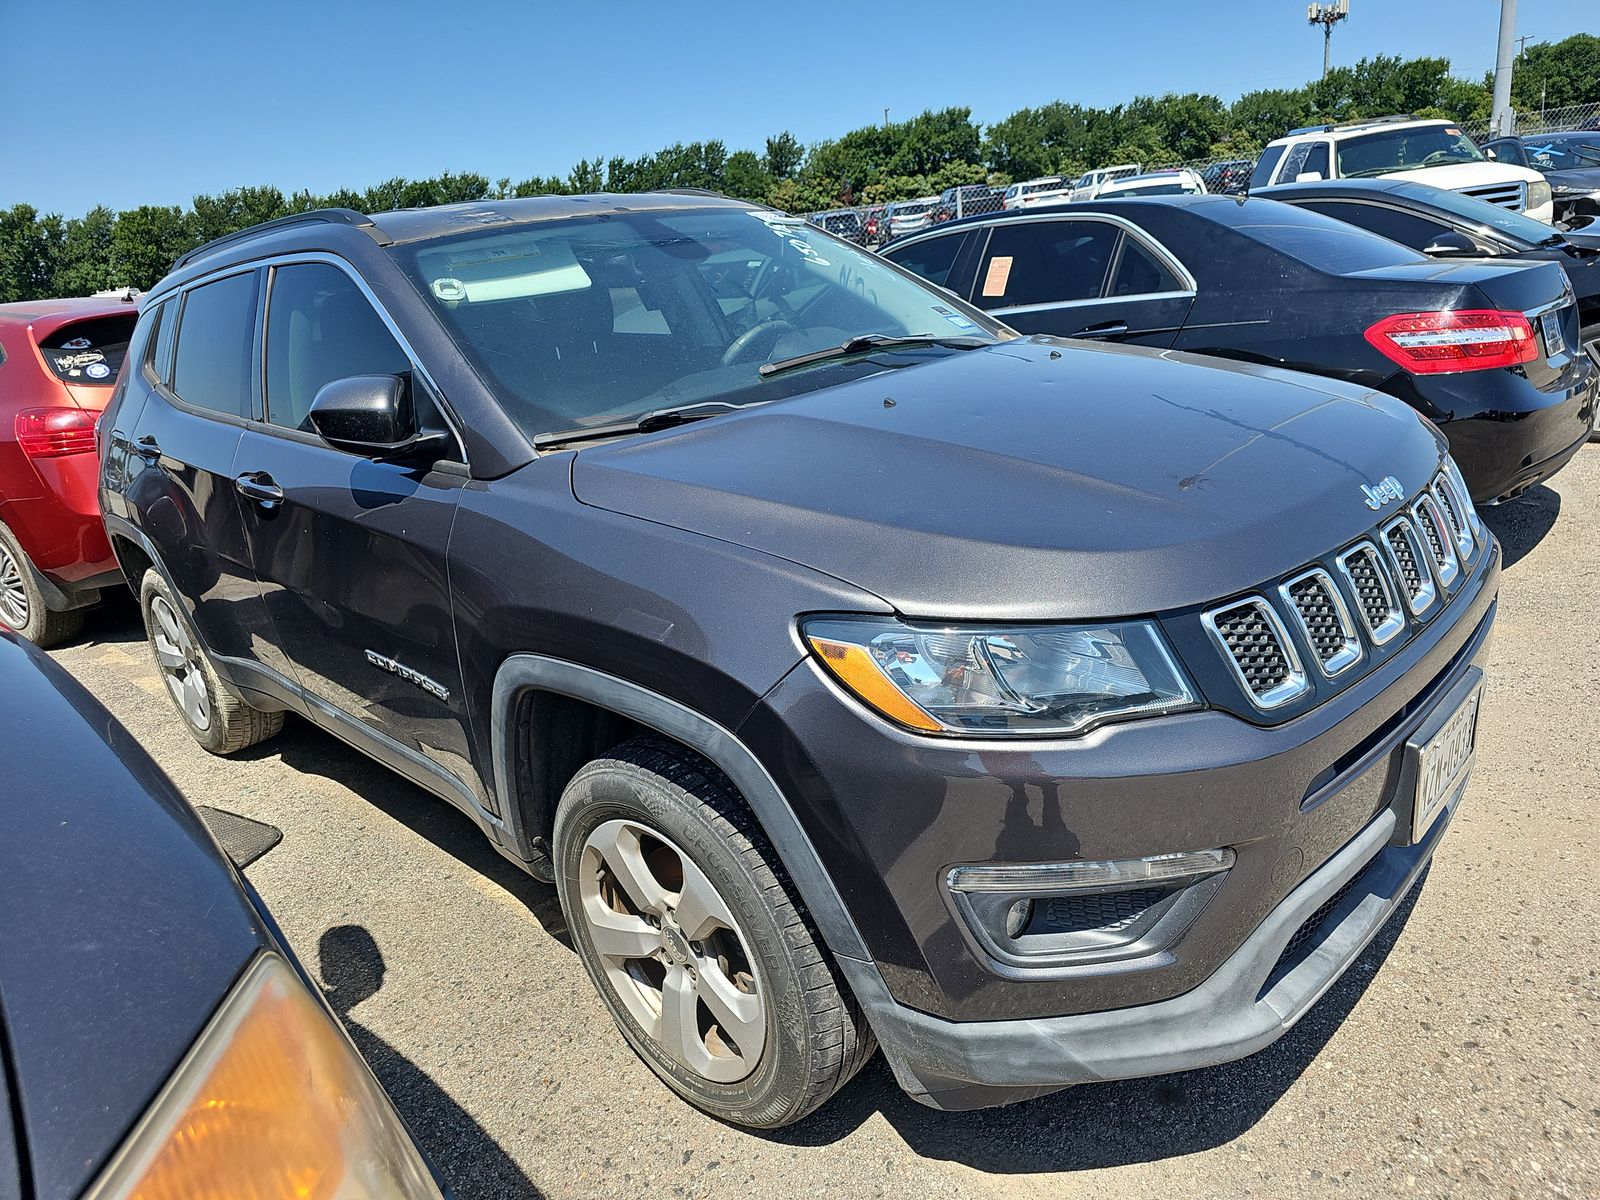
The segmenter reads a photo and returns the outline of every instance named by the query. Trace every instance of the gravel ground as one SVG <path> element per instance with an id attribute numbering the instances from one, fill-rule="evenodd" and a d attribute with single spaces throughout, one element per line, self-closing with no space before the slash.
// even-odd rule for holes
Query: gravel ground
<path id="1" fill-rule="evenodd" d="M 96 613 L 81 640 L 55 652 L 145 743 L 189 797 L 280 826 L 285 841 L 248 870 L 300 956 L 321 977 L 360 1047 L 462 1200 L 608 1196 L 1295 1196 L 1299 1194 L 1600 1197 L 1600 954 L 1595 950 L 1600 668 L 1593 625 L 1600 588 L 1600 446 L 1589 446 L 1552 484 L 1489 516 L 1508 560 L 1475 781 L 1425 883 L 1354 968 L 1285 1039 L 1245 1062 L 1189 1074 L 1080 1088 L 1013 1108 L 968 1114 L 933 1113 L 905 1099 L 878 1058 L 846 1092 L 798 1127 L 763 1136 L 737 1131 L 697 1114 L 660 1086 L 614 1031 L 570 949 L 554 893 L 500 860 L 466 818 L 293 717 L 281 738 L 229 762 L 207 756 L 181 729 L 150 666 L 131 601 Z"/>

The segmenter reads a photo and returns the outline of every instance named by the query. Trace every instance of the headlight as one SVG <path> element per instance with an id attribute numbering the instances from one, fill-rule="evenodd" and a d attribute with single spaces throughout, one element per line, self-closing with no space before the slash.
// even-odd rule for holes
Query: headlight
<path id="1" fill-rule="evenodd" d="M 921 732 L 993 736 L 1076 734 L 1105 721 L 1167 713 L 1198 707 L 1198 700 L 1154 624 L 1144 621 L 1091 625 L 1033 625 L 973 627 L 911 625 L 887 618 L 811 618 L 803 624 L 804 638 L 823 664 L 844 687 L 878 713 Z"/>
<path id="2" fill-rule="evenodd" d="M 1545 179 L 1528 183 L 1527 190 L 1527 210 L 1535 210 L 1550 204 L 1552 199 L 1551 185 Z"/>
<path id="3" fill-rule="evenodd" d="M 366 1200 L 371 1197 L 440 1200 L 439 1190 L 392 1106 L 344 1035 L 286 962 L 266 953 L 249 968 L 88 1197 L 92 1200 L 174 1200 L 210 1197 L 250 1200 L 292 1196 L 309 1200 Z"/>

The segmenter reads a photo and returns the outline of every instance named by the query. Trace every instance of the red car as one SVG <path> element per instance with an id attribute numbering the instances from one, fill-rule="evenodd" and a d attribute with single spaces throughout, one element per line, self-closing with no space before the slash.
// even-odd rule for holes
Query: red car
<path id="1" fill-rule="evenodd" d="M 131 300 L 92 298 L 0 304 L 0 621 L 42 647 L 72 637 L 81 626 L 83 609 L 99 600 L 101 589 L 122 581 L 104 532 L 98 504 L 95 423 L 110 396 L 137 318 L 136 306 Z"/>

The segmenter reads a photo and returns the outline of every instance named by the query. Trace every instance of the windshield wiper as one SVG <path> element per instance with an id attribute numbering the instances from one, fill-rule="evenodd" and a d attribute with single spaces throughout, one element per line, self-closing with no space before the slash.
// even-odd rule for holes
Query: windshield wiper
<path id="1" fill-rule="evenodd" d="M 901 335 L 866 334 L 852 337 L 838 345 L 763 364 L 758 370 L 760 377 L 767 378 L 794 369 L 825 361 L 879 349 L 918 346 L 938 346 L 959 349 L 973 349 L 992 344 L 992 339 L 970 336 L 949 336 L 933 334 Z"/>
<path id="2" fill-rule="evenodd" d="M 539 433 L 532 439 L 534 447 L 541 450 L 573 442 L 593 440 L 662 429 L 754 406 L 713 400 L 690 403 L 678 406 L 654 409 L 626 421 L 562 431 Z"/>

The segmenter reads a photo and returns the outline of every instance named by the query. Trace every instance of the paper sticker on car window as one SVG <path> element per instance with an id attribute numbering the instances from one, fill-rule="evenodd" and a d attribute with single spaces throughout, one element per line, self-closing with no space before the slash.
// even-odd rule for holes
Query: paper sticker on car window
<path id="1" fill-rule="evenodd" d="M 976 328 L 976 324 L 943 306 L 933 306 L 933 311 L 941 316 L 947 321 L 958 328 L 969 329 Z"/>
<path id="2" fill-rule="evenodd" d="M 998 256 L 990 260 L 981 294 L 985 297 L 999 297 L 1005 294 L 1013 261 L 1013 256 Z"/>

